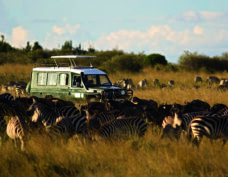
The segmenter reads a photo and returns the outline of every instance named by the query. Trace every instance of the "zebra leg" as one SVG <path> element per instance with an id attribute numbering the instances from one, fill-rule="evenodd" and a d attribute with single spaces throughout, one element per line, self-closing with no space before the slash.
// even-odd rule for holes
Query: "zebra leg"
<path id="1" fill-rule="evenodd" d="M 26 149 L 27 140 L 23 138 L 20 138 L 20 141 L 21 151 L 25 151 Z"/>
<path id="2" fill-rule="evenodd" d="M 191 142 L 192 138 L 192 130 L 190 126 L 189 125 L 187 133 L 186 137 L 187 135 L 188 144 Z"/>
<path id="3" fill-rule="evenodd" d="M 199 136 L 195 136 L 192 142 L 194 147 L 194 144 L 198 149 L 199 147 L 200 143 L 202 139 L 203 138 Z"/>
<path id="4" fill-rule="evenodd" d="M 17 138 L 16 138 L 12 141 L 14 141 L 15 147 L 17 149 L 20 147 L 21 143 L 19 139 Z"/>

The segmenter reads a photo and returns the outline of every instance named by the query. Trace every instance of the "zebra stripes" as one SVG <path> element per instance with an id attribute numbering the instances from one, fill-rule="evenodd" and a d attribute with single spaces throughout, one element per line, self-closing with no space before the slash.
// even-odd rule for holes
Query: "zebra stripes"
<path id="1" fill-rule="evenodd" d="M 62 117 L 60 120 L 50 127 L 47 127 L 46 130 L 47 133 L 52 139 L 57 138 L 62 138 L 66 141 L 71 137 L 72 137 L 74 133 L 74 129 L 72 124 L 72 120 L 70 118 L 66 118 Z"/>
<path id="2" fill-rule="evenodd" d="M 13 101 L 14 99 L 13 95 L 9 93 L 2 93 L 4 94 L 0 94 L 0 100 L 4 100 Z"/>
<path id="3" fill-rule="evenodd" d="M 139 118 L 129 118 L 127 119 L 116 119 L 112 121 L 109 123 L 105 124 L 99 128 L 99 129 L 97 132 L 98 135 L 104 137 L 118 136 L 119 137 L 125 136 L 130 137 L 135 135 L 142 136 L 144 135 L 147 129 L 147 124 L 143 119 Z"/>
<path id="4" fill-rule="evenodd" d="M 163 121 L 162 125 L 163 129 L 163 133 L 161 137 L 161 138 L 168 137 L 172 139 L 173 137 L 178 140 L 180 137 L 182 132 L 184 131 L 186 132 L 190 123 L 196 116 L 203 115 L 207 115 L 214 114 L 206 111 L 203 112 L 197 112 L 187 113 L 182 116 L 179 116 L 179 115 L 175 113 L 174 117 L 170 116 L 166 117 Z"/>
<path id="5" fill-rule="evenodd" d="M 197 116 L 191 121 L 188 133 L 189 139 L 191 139 L 191 135 L 193 135 L 193 143 L 198 146 L 199 146 L 200 143 L 203 137 L 204 136 L 205 136 L 211 139 L 216 139 L 223 138 L 224 143 L 225 145 L 227 138 L 228 140 L 228 117 L 226 116 Z"/>
<path id="6" fill-rule="evenodd" d="M 28 140 L 28 135 L 29 133 L 28 126 L 23 117 L 19 116 L 14 116 L 13 118 L 12 116 L 7 125 L 7 134 L 10 138 L 14 140 L 15 142 L 16 147 L 18 147 L 19 143 L 21 144 L 21 150 L 24 151 L 26 150 L 26 144 Z"/>
<path id="7" fill-rule="evenodd" d="M 59 109 L 59 107 L 55 109 L 56 113 L 60 116 L 65 117 L 69 117 L 74 116 L 80 113 L 79 109 L 78 109 L 74 106 L 63 106 L 65 107 L 60 107 Z"/>
<path id="8" fill-rule="evenodd" d="M 42 123 L 45 127 L 49 127 L 53 125 L 56 121 L 56 120 L 59 116 L 58 115 L 53 108 L 49 107 L 46 105 L 41 103 L 35 102 L 30 106 L 30 107 L 27 112 L 28 116 L 32 116 L 32 121 L 35 122 L 42 122 Z"/>

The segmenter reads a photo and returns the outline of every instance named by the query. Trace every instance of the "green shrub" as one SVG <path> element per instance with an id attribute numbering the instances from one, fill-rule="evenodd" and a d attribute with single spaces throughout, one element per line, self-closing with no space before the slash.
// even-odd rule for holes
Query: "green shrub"
<path id="1" fill-rule="evenodd" d="M 147 55 L 144 59 L 143 62 L 144 65 L 151 65 L 149 66 L 154 67 L 158 64 L 163 65 L 167 65 L 168 63 L 165 57 L 166 56 L 162 56 L 164 55 L 154 53 L 154 54 Z"/>
<path id="2" fill-rule="evenodd" d="M 143 57 L 140 55 L 128 54 L 124 54 L 126 55 L 119 55 L 112 57 L 112 59 L 107 61 L 102 65 L 101 69 L 105 70 L 107 72 L 115 72 L 119 71 L 130 72 L 139 72 L 142 68 L 142 63 Z"/>

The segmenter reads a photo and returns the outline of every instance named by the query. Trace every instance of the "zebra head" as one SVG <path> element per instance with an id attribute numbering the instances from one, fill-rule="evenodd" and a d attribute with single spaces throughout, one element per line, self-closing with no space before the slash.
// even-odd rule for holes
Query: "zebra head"
<path id="1" fill-rule="evenodd" d="M 30 106 L 27 111 L 27 115 L 30 116 L 33 122 L 37 122 L 40 116 L 39 115 L 39 111 L 40 113 L 39 108 L 39 104 L 37 100 L 38 99 L 33 98 L 33 102 Z"/>
<path id="2" fill-rule="evenodd" d="M 173 138 L 178 139 L 179 139 L 182 131 L 181 126 L 181 124 L 182 122 L 177 113 L 176 112 L 174 116 L 168 116 L 164 119 L 162 124 L 163 130 L 163 132 L 161 138 L 167 137 L 171 139 L 172 140 Z"/>

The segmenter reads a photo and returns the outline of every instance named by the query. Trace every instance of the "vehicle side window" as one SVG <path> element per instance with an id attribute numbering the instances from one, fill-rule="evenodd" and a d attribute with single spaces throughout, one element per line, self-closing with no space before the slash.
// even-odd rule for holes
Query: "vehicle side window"
<path id="1" fill-rule="evenodd" d="M 60 74 L 60 84 L 61 86 L 68 85 L 69 75 L 70 74 Z"/>
<path id="2" fill-rule="evenodd" d="M 37 81 L 37 85 L 46 85 L 47 81 L 47 73 L 38 73 L 37 78 L 38 76 Z"/>
<path id="3" fill-rule="evenodd" d="M 97 83 L 97 79 L 96 75 L 89 75 L 87 76 L 88 78 L 87 85 L 91 85 L 90 86 L 98 84 Z"/>
<path id="4" fill-rule="evenodd" d="M 48 73 L 48 78 L 47 85 L 57 85 L 57 74 L 55 73 Z"/>
<path id="5" fill-rule="evenodd" d="M 72 86 L 77 87 L 81 87 L 81 76 L 73 76 L 73 79 Z"/>

